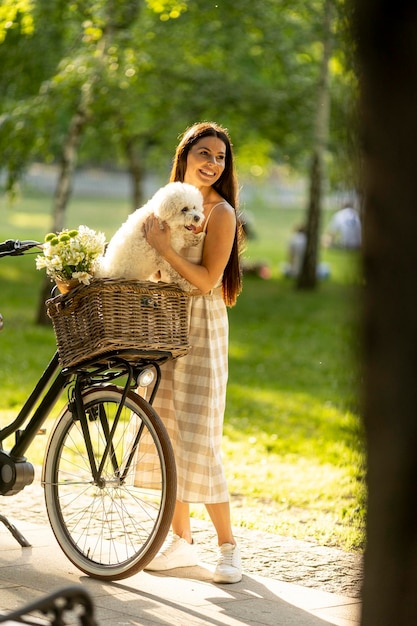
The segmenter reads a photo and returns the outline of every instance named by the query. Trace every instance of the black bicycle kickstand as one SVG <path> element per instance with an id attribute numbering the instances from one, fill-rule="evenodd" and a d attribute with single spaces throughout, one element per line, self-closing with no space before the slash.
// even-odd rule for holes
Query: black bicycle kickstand
<path id="1" fill-rule="evenodd" d="M 0 522 L 3 523 L 13 536 L 18 542 L 22 547 L 31 547 L 31 545 L 28 541 L 15 526 L 11 523 L 9 521 L 5 516 L 1 515 L 0 516 Z"/>

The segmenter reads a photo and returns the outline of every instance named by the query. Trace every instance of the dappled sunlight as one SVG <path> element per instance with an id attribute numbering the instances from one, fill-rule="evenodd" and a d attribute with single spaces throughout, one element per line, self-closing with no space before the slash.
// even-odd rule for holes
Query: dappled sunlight
<path id="1" fill-rule="evenodd" d="M 228 394 L 229 402 L 229 409 L 226 414 L 225 431 L 229 438 L 237 441 L 244 440 L 249 436 L 255 436 L 258 443 L 267 452 L 274 452 L 282 454 L 302 454 L 311 457 L 317 456 L 331 458 L 335 463 L 340 462 L 340 455 L 348 455 L 351 449 L 360 447 L 361 426 L 359 416 L 343 408 L 338 407 L 329 402 L 324 403 L 318 398 L 310 394 L 268 389 L 260 389 L 254 386 L 249 388 L 238 385 L 230 385 Z"/>
<path id="2" fill-rule="evenodd" d="M 230 328 L 229 380 L 225 421 L 224 453 L 227 475 L 232 494 L 233 523 L 303 539 L 310 538 L 349 549 L 360 545 L 362 538 L 364 487 L 364 459 L 358 395 L 358 375 L 354 355 L 358 341 L 355 335 L 357 283 L 352 286 L 349 276 L 352 258 L 329 250 L 335 274 L 315 291 L 299 293 L 291 282 L 278 277 L 281 254 L 280 244 L 295 218 L 295 211 L 281 211 L 256 205 L 257 238 L 250 245 L 255 258 L 265 258 L 275 272 L 271 281 L 247 276 L 236 307 L 229 310 Z M 5 329 L 0 335 L 2 393 L 0 419 L 4 425 L 15 415 L 55 350 L 55 338 L 52 328 L 35 326 L 42 275 L 35 269 L 35 257 L 5 259 L 0 265 L 2 289 L 0 310 L 5 317 Z M 3 239 L 12 237 L 42 239 L 49 228 L 51 198 L 41 197 L 19 201 L 19 208 L 8 210 L 2 227 Z M 67 215 L 67 225 L 76 227 L 81 223 L 111 233 L 127 214 L 126 201 L 74 199 Z M 42 463 L 46 438 L 42 435 L 35 439 L 27 457 L 36 464 Z"/>
<path id="3" fill-rule="evenodd" d="M 15 282 L 20 279 L 21 272 L 20 272 L 18 267 L 13 267 L 9 268 L 8 267 L 6 271 L 6 268 L 4 264 L 3 265 L 0 269 L 0 278 L 2 282 L 4 281 Z"/>
<path id="4" fill-rule="evenodd" d="M 364 484 L 360 477 L 351 476 L 349 467 L 337 467 L 329 463 L 322 463 L 308 459 L 291 457 L 287 459 L 274 455 L 262 456 L 254 448 L 250 454 L 246 449 L 243 455 L 238 445 L 225 441 L 225 466 L 232 498 L 232 508 L 235 524 L 279 534 L 290 534 L 298 538 L 306 539 L 310 538 L 328 545 L 337 545 L 345 549 L 358 549 L 362 546 L 364 520 L 363 511 L 358 505 L 358 501 L 364 501 Z"/>
<path id="5" fill-rule="evenodd" d="M 237 524 L 280 534 L 290 534 L 298 538 L 310 538 L 327 545 L 336 545 L 348 550 L 361 548 L 363 540 L 365 488 L 364 478 L 365 458 L 360 417 L 352 412 L 308 393 L 230 384 L 229 390 L 233 410 L 226 413 L 225 434 L 223 446 L 226 470 L 231 491 L 240 504 L 233 509 Z"/>
<path id="6" fill-rule="evenodd" d="M 229 358 L 233 358 L 241 360 L 246 359 L 249 355 L 250 350 L 249 346 L 244 347 L 244 345 L 240 343 L 240 344 L 235 343 L 230 345 L 229 346 Z"/>
<path id="7" fill-rule="evenodd" d="M 42 228 L 46 231 L 50 229 L 51 217 L 49 213 L 28 213 L 19 211 L 15 211 L 11 210 L 8 220 L 11 226 L 15 226 L 19 228 L 24 228 L 28 229 L 29 224 L 31 228 L 36 229 Z"/>

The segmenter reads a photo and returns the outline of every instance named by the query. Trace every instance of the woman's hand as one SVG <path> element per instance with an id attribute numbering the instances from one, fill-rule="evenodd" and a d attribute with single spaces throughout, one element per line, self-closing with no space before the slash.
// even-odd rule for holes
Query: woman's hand
<path id="1" fill-rule="evenodd" d="M 161 222 L 158 218 L 151 214 L 146 220 L 144 224 L 143 231 L 147 242 L 161 254 L 170 247 L 171 234 L 169 225 L 165 222 Z"/>
<path id="2" fill-rule="evenodd" d="M 197 264 L 189 261 L 174 250 L 171 245 L 171 234 L 169 226 L 166 222 L 161 223 L 161 229 L 159 221 L 155 216 L 151 216 L 146 219 L 143 231 L 147 241 L 179 274 L 203 293 L 208 293 L 218 282 L 227 263 L 233 243 L 236 227 L 236 218 L 234 209 L 225 202 L 216 209 L 210 221 L 205 238 L 201 263 Z"/>

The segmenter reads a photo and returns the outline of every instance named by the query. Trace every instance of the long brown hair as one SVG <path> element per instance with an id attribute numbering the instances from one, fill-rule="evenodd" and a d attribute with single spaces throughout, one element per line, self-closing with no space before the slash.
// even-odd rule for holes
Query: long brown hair
<path id="1" fill-rule="evenodd" d="M 183 182 L 186 170 L 188 153 L 194 144 L 204 137 L 209 136 L 214 136 L 220 139 L 226 146 L 225 165 L 222 175 L 212 187 L 235 209 L 237 225 L 233 244 L 229 259 L 224 270 L 222 282 L 223 298 L 227 306 L 233 307 L 242 288 L 242 277 L 240 265 L 240 246 L 243 236 L 241 221 L 238 212 L 238 189 L 231 141 L 226 129 L 213 122 L 201 122 L 193 125 L 185 131 L 181 138 L 176 150 L 171 171 L 170 182 L 178 181 Z"/>

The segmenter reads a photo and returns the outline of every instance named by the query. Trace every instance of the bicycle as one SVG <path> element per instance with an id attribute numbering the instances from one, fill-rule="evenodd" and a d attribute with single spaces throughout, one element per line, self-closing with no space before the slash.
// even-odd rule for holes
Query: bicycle
<path id="1" fill-rule="evenodd" d="M 41 478 L 50 525 L 61 549 L 74 565 L 89 576 L 104 580 L 120 580 L 141 571 L 152 559 L 161 547 L 171 523 L 176 497 L 176 471 L 172 446 L 164 425 L 152 406 L 161 378 L 160 365 L 173 356 L 168 350 L 128 350 L 118 349 L 87 359 L 71 367 L 61 367 L 58 350 L 54 355 L 15 419 L 0 430 L 0 495 L 12 496 L 34 481 L 34 468 L 24 455 L 66 389 L 67 401 L 57 418 L 46 446 Z M 9 240 L 0 244 L 0 257 L 21 255 L 41 245 L 35 241 Z M 135 388 L 152 385 L 149 401 L 136 393 Z M 29 545 L 18 530 L 9 524 L 11 532 L 22 545 Z M 9 435 L 15 435 L 14 445 L 7 452 L 2 444 Z"/>

